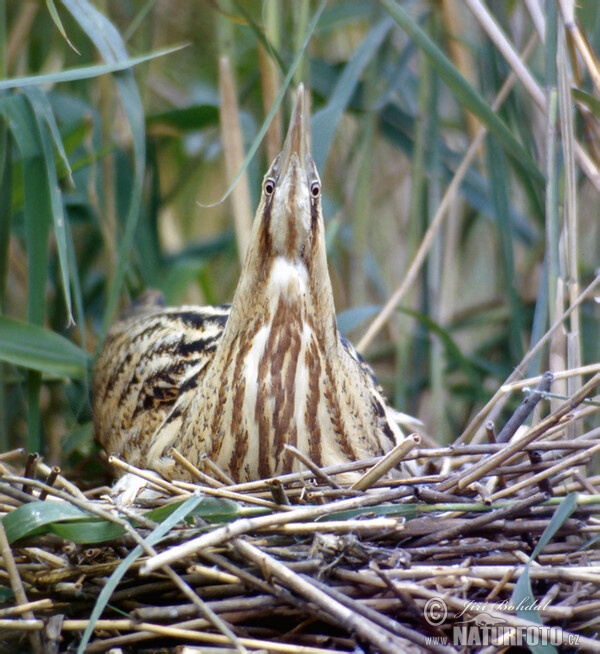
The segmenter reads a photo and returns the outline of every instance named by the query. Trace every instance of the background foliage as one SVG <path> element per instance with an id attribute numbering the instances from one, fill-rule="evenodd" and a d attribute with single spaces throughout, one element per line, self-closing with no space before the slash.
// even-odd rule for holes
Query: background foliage
<path id="1" fill-rule="evenodd" d="M 74 471 L 87 466 L 93 449 L 89 397 L 91 362 L 109 324 L 129 298 L 147 287 L 161 288 L 170 304 L 229 302 L 239 275 L 238 246 L 245 234 L 244 204 L 256 207 L 261 178 L 280 142 L 291 94 L 284 86 L 304 81 L 311 88 L 314 154 L 323 182 L 330 265 L 341 329 L 365 350 L 395 406 L 424 420 L 428 432 L 440 443 L 455 439 L 531 348 L 598 275 L 598 155 L 599 75 L 594 54 L 600 42 L 600 16 L 594 0 L 579 2 L 576 25 L 569 22 L 570 1 L 481 3 L 477 0 L 321 2 L 147 0 L 143 2 L 71 0 L 36 2 L 0 2 L 0 362 L 0 451 L 23 445 Z M 600 362 L 599 308 L 592 291 L 522 371 L 530 377 L 548 368 L 557 371 Z M 241 125 L 244 153 L 259 147 L 234 195 L 214 206 L 225 194 L 242 161 L 219 122 L 228 119 Z M 360 340 L 377 312 L 400 287 L 401 298 L 375 339 Z M 264 140 L 256 136 L 280 94 L 284 99 Z M 498 110 L 493 101 L 514 70 L 519 75 Z M 488 130 L 469 163 L 460 164 L 482 125 Z M 557 392 L 572 392 L 577 378 L 555 385 Z M 233 96 L 227 93 L 226 57 L 233 76 Z"/>

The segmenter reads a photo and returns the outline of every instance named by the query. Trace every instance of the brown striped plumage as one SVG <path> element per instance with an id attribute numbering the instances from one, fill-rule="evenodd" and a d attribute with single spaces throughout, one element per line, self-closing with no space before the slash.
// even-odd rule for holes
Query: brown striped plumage
<path id="1" fill-rule="evenodd" d="M 93 394 L 95 434 L 109 453 L 116 453 L 135 465 L 151 468 L 167 477 L 188 477 L 166 454 L 173 445 L 196 466 L 205 453 L 237 481 L 264 478 L 293 470 L 294 461 L 283 445 L 293 444 L 321 466 L 382 454 L 403 438 L 380 387 L 367 364 L 338 332 L 326 256 L 320 193 L 320 181 L 308 149 L 308 130 L 305 124 L 303 91 L 301 87 L 284 147 L 265 176 L 250 245 L 232 306 L 164 308 L 152 300 L 139 303 L 110 330 L 96 366 Z"/>

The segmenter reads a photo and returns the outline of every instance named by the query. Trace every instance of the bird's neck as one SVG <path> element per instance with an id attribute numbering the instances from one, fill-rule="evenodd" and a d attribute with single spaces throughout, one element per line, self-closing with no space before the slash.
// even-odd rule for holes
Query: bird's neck
<path id="1" fill-rule="evenodd" d="M 285 321 L 296 323 L 306 323 L 330 356 L 335 355 L 338 336 L 332 290 L 325 253 L 325 244 L 316 242 L 306 256 L 289 257 L 266 251 L 259 239 L 254 239 L 249 249 L 236 292 L 224 335 L 222 340 L 231 342 L 251 325 L 281 325 Z"/>

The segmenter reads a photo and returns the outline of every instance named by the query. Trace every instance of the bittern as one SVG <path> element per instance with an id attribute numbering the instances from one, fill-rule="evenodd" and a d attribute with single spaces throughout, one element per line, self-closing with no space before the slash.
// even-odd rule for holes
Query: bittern
<path id="1" fill-rule="evenodd" d="M 309 150 L 309 118 L 306 114 L 304 89 L 300 86 L 282 152 L 277 156 L 265 176 L 248 252 L 231 306 L 165 308 L 157 302 L 141 303 L 118 321 L 109 332 L 96 365 L 93 387 L 94 434 L 104 447 L 134 465 L 152 469 L 168 478 L 189 478 L 189 473 L 166 454 L 173 445 L 196 467 L 206 455 L 237 482 L 265 478 L 292 471 L 295 458 L 283 447 L 290 443 L 321 467 L 383 454 L 403 439 L 395 414 L 369 366 L 338 331 L 331 282 L 328 273 L 321 202 L 321 183 Z"/>

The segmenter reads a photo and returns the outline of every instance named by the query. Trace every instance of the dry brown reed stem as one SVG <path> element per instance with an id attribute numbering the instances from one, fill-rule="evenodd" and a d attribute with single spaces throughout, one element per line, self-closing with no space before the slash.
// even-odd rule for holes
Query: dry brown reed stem
<path id="1" fill-rule="evenodd" d="M 224 486 L 224 483 L 213 478 L 201 471 L 187 460 L 175 447 L 170 447 L 167 453 L 168 456 L 172 456 L 175 460 L 178 463 L 192 474 L 197 480 L 203 484 L 213 488 L 219 488 Z"/>
<path id="2" fill-rule="evenodd" d="M 16 615 L 20 615 L 38 610 L 43 610 L 53 607 L 53 602 L 47 598 L 35 601 L 31 601 L 11 607 L 0 609 L 0 618 L 4 618 Z"/>
<path id="3" fill-rule="evenodd" d="M 186 492 L 152 472 L 138 468 L 124 461 L 113 455 L 108 457 L 108 463 L 112 466 L 116 467 L 127 473 L 133 474 L 147 481 L 150 488 L 166 491 L 176 495 L 182 495 L 187 494 Z"/>
<path id="4" fill-rule="evenodd" d="M 458 524 L 447 529 L 441 529 L 432 534 L 422 537 L 412 544 L 418 547 L 453 539 L 459 536 L 464 536 L 485 526 L 495 521 L 520 515 L 531 507 L 547 499 L 547 495 L 537 494 L 514 504 L 503 507 L 477 517 L 459 522 Z"/>
<path id="5" fill-rule="evenodd" d="M 510 489 L 503 489 L 493 494 L 492 498 L 494 501 L 511 495 L 516 492 L 531 485 L 548 478 L 565 469 L 573 466 L 585 460 L 589 460 L 594 453 L 600 451 L 600 442 L 590 449 L 570 456 L 565 458 L 556 464 L 545 470 L 536 474 L 529 478 L 511 485 Z"/>
<path id="6" fill-rule="evenodd" d="M 173 485 L 180 491 L 186 491 L 190 493 L 196 490 L 200 490 L 207 495 L 229 499 L 236 501 L 240 501 L 275 510 L 287 510 L 287 506 L 259 498 L 241 494 L 229 491 L 225 488 L 213 488 L 191 484 L 187 482 L 177 481 Z"/>
<path id="7" fill-rule="evenodd" d="M 0 461 L 4 462 L 13 460 L 22 456 L 25 452 L 24 448 L 18 448 L 13 450 L 5 452 L 0 454 Z"/>
<path id="8" fill-rule="evenodd" d="M 476 415 L 460 437 L 453 444 L 458 445 L 469 440 L 487 417 L 494 413 L 498 413 L 504 405 L 505 398 L 501 397 L 505 394 L 500 390 L 505 386 L 511 384 L 515 379 L 522 375 L 526 367 L 530 362 L 546 344 L 555 332 L 572 313 L 592 292 L 597 287 L 600 282 L 600 273 L 594 279 L 582 292 L 577 299 L 555 322 L 547 331 L 544 335 L 527 353 L 502 386 Z"/>
<path id="9" fill-rule="evenodd" d="M 225 484 L 229 485 L 233 485 L 235 484 L 234 480 L 230 477 L 213 461 L 207 456 L 203 454 L 202 459 L 203 464 L 217 477 L 222 480 Z"/>
<path id="10" fill-rule="evenodd" d="M 394 490 L 386 490 L 359 497 L 316 506 L 294 508 L 287 512 L 253 518 L 245 518 L 239 519 L 233 523 L 216 529 L 209 533 L 165 551 L 158 555 L 147 560 L 142 567 L 141 574 L 146 575 L 157 569 L 198 552 L 209 547 L 220 545 L 251 531 L 291 522 L 313 519 L 332 512 L 364 507 L 396 499 L 402 491 Z"/>
<path id="11" fill-rule="evenodd" d="M 278 579 L 283 584 L 317 606 L 351 633 L 356 633 L 360 638 L 365 640 L 378 650 L 386 654 L 396 654 L 406 648 L 405 641 L 383 630 L 376 624 L 349 609 L 337 601 L 329 594 L 318 588 L 305 578 L 293 572 L 284 564 L 253 545 L 242 539 L 237 539 L 234 546 L 238 552 Z"/>
<path id="12" fill-rule="evenodd" d="M 56 467 L 52 468 L 42 461 L 39 461 L 37 466 L 39 470 L 49 477 L 54 475 L 58 471 L 54 482 L 58 488 L 64 490 L 77 497 L 81 500 L 86 500 L 85 496 L 77 486 L 64 477 L 61 473 L 60 468 Z M 54 485 L 48 481 L 46 482 L 50 485 Z"/>
<path id="13" fill-rule="evenodd" d="M 600 383 L 600 372 L 593 377 L 572 397 L 567 400 L 559 409 L 526 432 L 523 437 L 510 443 L 506 447 L 475 465 L 464 475 L 456 475 L 441 483 L 440 490 L 463 489 L 471 483 L 480 479 L 496 467 L 522 450 L 523 446 L 527 445 L 535 440 L 545 433 L 547 429 L 559 423 L 593 391 Z"/>
<path id="14" fill-rule="evenodd" d="M 220 101 L 221 135 L 226 166 L 228 184 L 232 183 L 243 164 L 244 158 L 243 138 L 239 118 L 239 110 L 233 77 L 228 57 L 222 56 L 219 60 L 219 79 Z M 247 172 L 244 171 L 233 188 L 231 194 L 232 208 L 240 263 L 243 264 L 250 239 L 252 227 L 252 215 L 249 186 Z"/>
<path id="15" fill-rule="evenodd" d="M 600 363 L 597 363 L 566 370 L 554 372 L 553 374 L 555 381 L 566 379 L 575 376 L 580 376 L 592 374 L 600 371 Z M 520 390 L 524 388 L 532 386 L 540 382 L 544 376 L 540 375 L 538 376 L 521 380 L 500 386 L 500 391 L 502 394 L 509 393 Z"/>
<path id="16" fill-rule="evenodd" d="M 357 350 L 362 354 L 370 344 L 376 335 L 389 319 L 409 288 L 413 285 L 440 228 L 450 206 L 465 176 L 476 157 L 484 141 L 487 131 L 486 127 L 481 127 L 477 135 L 470 145 L 443 197 L 437 210 L 410 265 L 402 282 L 377 315 L 357 345 Z M 513 73 L 510 73 L 491 106 L 494 111 L 500 107 L 510 92 L 517 78 Z M 537 39 L 534 34 L 528 42 L 523 52 L 522 59 L 527 59 Z"/>
<path id="17" fill-rule="evenodd" d="M 414 433 L 407 436 L 404 441 L 397 445 L 389 452 L 376 464 L 351 486 L 351 489 L 358 490 L 366 490 L 374 485 L 380 479 L 403 460 L 410 451 L 420 444 L 421 438 L 418 434 Z"/>
<path id="18" fill-rule="evenodd" d="M 331 487 L 337 489 L 341 488 L 339 484 L 329 476 L 307 456 L 295 447 L 286 443 L 284 446 L 284 450 L 289 452 L 297 459 L 305 465 L 310 471 L 314 473 L 317 479 L 319 479 Z"/>
<path id="19" fill-rule="evenodd" d="M 27 605 L 29 604 L 22 581 L 11 550 L 2 521 L 0 519 L 0 553 L 2 556 L 4 567 L 6 568 L 10 582 L 10 586 L 13 592 L 18 605 Z M 29 636 L 29 641 L 33 651 L 37 654 L 43 654 L 42 643 L 39 634 L 32 632 Z M 22 613 L 26 621 L 35 620 L 35 616 L 30 607 Z M 19 623 L 20 621 L 9 621 Z M 19 628 L 17 624 L 14 625 Z"/>
<path id="20" fill-rule="evenodd" d="M 410 641 L 416 644 L 427 648 L 427 650 L 438 654 L 449 654 L 457 651 L 452 647 L 438 644 L 417 631 L 406 627 L 374 610 L 365 603 L 352 599 L 343 593 L 338 591 L 334 586 L 323 583 L 317 580 L 312 580 L 312 584 L 322 590 L 341 604 L 346 606 L 369 620 L 386 628 L 393 633 Z M 393 604 L 397 604 L 396 599 Z"/>

